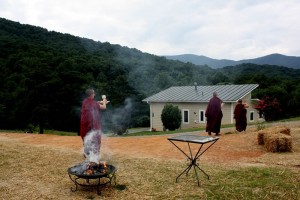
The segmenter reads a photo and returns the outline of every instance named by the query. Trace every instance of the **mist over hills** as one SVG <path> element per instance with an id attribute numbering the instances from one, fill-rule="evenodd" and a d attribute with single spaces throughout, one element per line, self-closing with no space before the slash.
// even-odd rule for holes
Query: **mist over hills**
<path id="1" fill-rule="evenodd" d="M 300 57 L 292 56 L 288 56 L 276 53 L 268 55 L 261 57 L 260 57 L 253 59 L 245 59 L 237 61 L 226 59 L 215 59 L 204 56 L 200 56 L 191 54 L 186 54 L 169 56 L 165 56 L 167 59 L 176 60 L 184 62 L 189 62 L 198 65 L 206 65 L 212 68 L 222 68 L 228 66 L 232 66 L 239 65 L 244 63 L 248 63 L 262 65 L 274 65 L 287 67 L 296 69 L 300 69 Z"/>
<path id="2" fill-rule="evenodd" d="M 149 105 L 141 101 L 146 97 L 173 86 L 181 86 L 194 85 L 195 81 L 199 85 L 236 84 L 259 84 L 259 88 L 253 92 L 253 98 L 263 99 L 266 95 L 284 103 L 283 112 L 274 116 L 282 118 L 288 116 L 299 116 L 300 110 L 300 69 L 277 66 L 288 56 L 278 55 L 268 56 L 256 60 L 263 62 L 269 59 L 277 65 L 265 65 L 237 62 L 229 60 L 217 60 L 202 56 L 205 60 L 204 65 L 193 64 L 199 56 L 190 55 L 190 60 L 180 61 L 143 52 L 139 50 L 107 42 L 102 42 L 48 30 L 44 28 L 20 23 L 0 18 L 0 100 L 0 129 L 15 129 L 24 130 L 33 126 L 40 127 L 40 133 L 45 128 L 64 131 L 78 131 L 81 102 L 84 96 L 84 90 L 91 87 L 95 89 L 98 100 L 101 94 L 106 94 L 111 103 L 103 116 L 106 120 L 104 130 L 114 127 L 117 120 L 113 120 L 114 109 L 125 107 L 128 97 L 132 103 L 131 118 L 125 116 L 128 127 L 145 127 L 150 125 L 149 110 Z M 223 61 L 227 67 L 211 68 Z M 195 59 L 192 63 L 191 58 Z M 291 58 L 290 63 L 294 62 Z"/>
<path id="3" fill-rule="evenodd" d="M 167 59 L 164 57 L 142 52 L 138 50 L 107 42 L 101 42 L 48 30 L 44 28 L 0 18 L 0 98 L 0 129 L 18 129 L 23 130 L 32 127 L 40 127 L 40 133 L 45 128 L 64 131 L 78 131 L 81 102 L 84 97 L 84 91 L 88 88 L 94 88 L 96 93 L 96 99 L 100 99 L 102 94 L 106 95 L 111 102 L 104 114 L 105 124 L 104 130 L 112 129 L 117 121 L 111 116 L 119 116 L 121 112 L 114 112 L 120 108 L 127 108 L 128 101 L 133 105 L 127 113 L 130 117 L 121 116 L 127 119 L 124 123 L 131 127 L 138 127 L 149 126 L 149 105 L 141 100 L 146 97 L 174 85 L 190 85 L 196 82 L 203 85 L 209 84 L 208 77 L 215 71 L 211 68 Z"/>

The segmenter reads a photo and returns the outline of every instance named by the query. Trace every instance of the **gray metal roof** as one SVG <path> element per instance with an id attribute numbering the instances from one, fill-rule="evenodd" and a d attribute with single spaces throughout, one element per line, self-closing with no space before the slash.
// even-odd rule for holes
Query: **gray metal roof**
<path id="1" fill-rule="evenodd" d="M 246 84 L 242 85 L 223 85 L 201 86 L 179 86 L 171 87 L 158 93 L 151 96 L 143 100 L 147 102 L 208 102 L 212 98 L 213 92 L 217 93 L 219 98 L 226 102 L 236 102 L 240 99 L 244 97 L 258 87 L 258 84 Z"/>

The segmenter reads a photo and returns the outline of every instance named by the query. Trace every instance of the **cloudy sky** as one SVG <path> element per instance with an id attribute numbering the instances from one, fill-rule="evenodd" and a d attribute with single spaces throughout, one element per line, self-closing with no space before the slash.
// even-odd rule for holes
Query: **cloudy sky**
<path id="1" fill-rule="evenodd" d="M 300 0 L 50 0 L 0 0 L 0 17 L 26 24 L 38 26 L 51 30 L 91 39 L 102 42 L 107 42 L 138 49 L 144 52 L 157 55 L 168 55 L 191 54 L 202 55 L 217 59 L 228 59 L 237 60 L 255 58 L 274 53 L 279 53 L 291 56 L 300 56 L 300 13 Z"/>

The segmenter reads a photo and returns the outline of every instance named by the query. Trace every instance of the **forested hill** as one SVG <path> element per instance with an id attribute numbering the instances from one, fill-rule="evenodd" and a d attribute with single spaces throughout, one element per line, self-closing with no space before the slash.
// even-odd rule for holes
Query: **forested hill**
<path id="1" fill-rule="evenodd" d="M 22 128 L 30 124 L 41 124 L 56 129 L 78 129 L 77 121 L 84 91 L 88 87 L 93 87 L 99 95 L 105 93 L 111 102 L 111 107 L 118 107 L 124 104 L 126 98 L 131 98 L 134 102 L 134 118 L 149 117 L 148 105 L 140 101 L 147 96 L 173 85 L 188 85 L 197 82 L 201 84 L 207 84 L 206 77 L 214 71 L 210 68 L 196 66 L 192 64 L 175 61 L 170 61 L 165 58 L 145 53 L 138 50 L 111 44 L 107 42 L 104 43 L 47 30 L 43 28 L 19 23 L 0 18 L 0 73 L 0 128 Z M 132 119 L 138 124 L 139 119 Z"/>
<path id="2" fill-rule="evenodd" d="M 240 66 L 216 70 L 206 66 L 201 66 L 172 60 L 142 52 L 138 50 L 111 44 L 107 42 L 101 42 L 52 31 L 39 27 L 29 25 L 25 25 L 5 19 L 0 18 L 0 104 L 0 129 L 23 129 L 28 126 L 36 125 L 53 129 L 78 131 L 79 125 L 79 114 L 84 92 L 87 87 L 94 87 L 98 96 L 105 93 L 111 102 L 108 110 L 117 110 L 123 116 L 116 118 L 111 117 L 115 122 L 124 117 L 128 126 L 142 126 L 149 124 L 149 106 L 141 102 L 142 99 L 171 86 L 186 85 L 193 85 L 195 81 L 200 85 L 238 83 L 247 83 L 254 82 L 263 85 L 256 92 L 257 97 L 261 97 L 267 91 L 269 86 L 277 86 L 289 94 L 295 94 L 293 106 L 300 101 L 300 94 L 297 80 L 299 71 L 275 66 Z M 121 113 L 120 108 L 126 107 L 128 103 L 128 98 L 130 98 L 131 109 Z M 285 86 L 287 82 L 292 85 L 286 90 Z M 270 70 L 259 71 L 264 67 Z"/>
<path id="3" fill-rule="evenodd" d="M 252 59 L 248 59 L 240 60 L 236 61 L 227 59 L 215 59 L 204 56 L 200 56 L 191 54 L 187 54 L 170 56 L 165 56 L 166 58 L 174 60 L 178 60 L 184 62 L 190 62 L 197 65 L 208 65 L 209 67 L 216 68 L 222 68 L 227 66 L 231 66 L 240 65 L 246 63 L 248 63 L 260 65 L 274 65 L 287 67 L 296 69 L 300 69 L 300 57 L 294 56 L 289 56 L 283 55 L 276 53 L 268 55 L 261 57 Z"/>
<path id="4" fill-rule="evenodd" d="M 25 58 L 42 60 L 44 64 L 51 65 L 56 69 L 61 67 L 65 68 L 72 67 L 80 72 L 90 72 L 84 76 L 98 75 L 97 81 L 105 81 L 105 77 L 101 77 L 107 68 L 111 70 L 110 74 L 106 74 L 111 81 L 114 81 L 114 71 L 122 71 L 126 76 L 127 83 L 139 92 L 146 96 L 172 85 L 175 80 L 177 85 L 186 85 L 195 82 L 202 84 L 207 84 L 206 77 L 214 71 L 210 67 L 196 66 L 192 64 L 169 60 L 161 57 L 142 52 L 136 49 L 132 49 L 118 45 L 113 45 L 107 42 L 103 43 L 84 38 L 77 37 L 67 34 L 58 33 L 53 31 L 48 31 L 43 28 L 29 25 L 25 25 L 7 20 L 1 18 L 0 22 L 1 50 L 1 56 L 4 62 L 13 58 L 24 60 Z"/>

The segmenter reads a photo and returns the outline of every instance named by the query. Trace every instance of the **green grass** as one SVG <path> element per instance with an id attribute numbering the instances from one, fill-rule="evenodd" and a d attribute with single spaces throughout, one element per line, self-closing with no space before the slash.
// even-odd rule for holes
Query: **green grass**
<path id="1" fill-rule="evenodd" d="M 13 133 L 11 132 L 18 133 L 23 133 L 26 131 L 22 130 L 6 130 L 2 129 L 4 130 L 0 130 L 0 132 L 4 132 Z"/>
<path id="2" fill-rule="evenodd" d="M 178 129 L 179 130 L 169 131 L 158 131 L 154 132 L 148 131 L 144 131 L 133 133 L 121 135 L 113 135 L 110 133 L 108 133 L 106 134 L 112 137 L 121 137 L 140 136 L 145 136 L 158 135 L 162 135 L 178 133 L 190 132 L 203 131 L 205 130 L 205 126 L 200 128 Z M 75 132 L 71 132 L 52 130 L 48 130 L 48 129 L 44 131 L 44 134 L 51 134 L 65 136 L 76 136 L 79 134 Z M 262 126 L 272 123 L 280 122 L 299 121 L 300 119 L 300 117 L 295 117 L 293 118 L 285 119 L 276 121 L 268 122 L 263 122 Z M 10 132 L 23 133 L 26 131 L 22 130 L 0 130 L 0 132 Z M 222 125 L 221 128 L 230 128 L 236 126 L 233 124 L 224 124 L 226 125 Z M 257 123 L 256 123 L 248 123 L 248 126 L 253 125 L 259 126 L 258 125 Z M 135 130 L 140 128 L 132 128 L 129 130 Z M 38 131 L 36 131 L 32 134 L 38 134 Z"/>
<path id="3" fill-rule="evenodd" d="M 172 131 L 157 131 L 153 132 L 149 131 L 145 131 L 133 133 L 126 134 L 118 136 L 121 137 L 139 136 L 154 135 L 159 135 L 172 134 L 177 133 L 188 132 L 201 131 L 206 129 L 204 128 L 192 128 L 188 129 L 180 129 Z"/>
<path id="4" fill-rule="evenodd" d="M 122 137 L 139 136 L 143 136 L 158 135 L 162 135 L 178 133 L 193 132 L 200 131 L 204 131 L 205 129 L 205 127 L 202 127 L 198 128 L 193 128 L 183 129 L 179 129 L 172 131 L 157 131 L 153 132 L 149 131 L 144 131 L 140 132 L 132 133 L 121 135 L 111 135 L 117 137 Z M 227 125 L 222 125 L 221 128 L 225 128 L 234 127 L 234 125 L 232 124 L 225 124 Z"/>
<path id="5" fill-rule="evenodd" d="M 74 132 L 61 131 L 53 130 L 44 130 L 44 134 L 51 134 L 55 135 L 68 136 L 77 136 L 78 134 Z M 27 131 L 21 130 L 0 130 L 0 132 L 15 133 L 24 133 Z M 36 132 L 30 133 L 31 134 L 39 134 L 38 131 L 34 131 Z"/>
<path id="6" fill-rule="evenodd" d="M 51 134 L 65 136 L 77 136 L 78 134 L 79 133 L 71 132 L 62 131 L 50 130 L 46 130 L 45 129 L 44 134 Z"/>
<path id="7" fill-rule="evenodd" d="M 300 185 L 299 181 L 300 177 L 298 172 L 298 174 L 286 169 L 278 168 L 266 168 L 248 167 L 250 168 L 245 168 L 230 170 L 225 170 L 224 172 L 220 172 L 214 175 L 215 182 L 207 187 L 206 192 L 208 199 L 296 199 L 299 197 L 299 191 Z"/>
<path id="8" fill-rule="evenodd" d="M 300 117 L 296 117 L 292 118 L 285 119 L 279 120 L 274 122 L 284 122 L 295 121 L 299 121 L 300 119 Z"/>
<path id="9" fill-rule="evenodd" d="M 117 135 L 113 135 L 113 136 L 122 137 L 139 136 L 144 136 L 157 135 L 161 135 L 179 133 L 189 132 L 204 131 L 205 129 L 205 127 L 201 127 L 202 128 L 179 129 L 174 131 L 159 131 L 153 132 L 149 131 L 145 131 L 133 133 L 121 135 L 122 136 Z M 298 121 L 300 120 L 300 117 L 295 117 L 293 118 L 285 119 L 277 121 L 267 122 L 263 122 L 263 125 L 272 124 L 272 123 L 281 122 Z M 221 126 L 221 130 L 223 128 L 228 128 L 235 127 L 235 124 L 226 124 Z M 255 123 L 248 123 L 248 126 L 254 125 L 258 126 L 258 124 L 254 122 Z"/>

